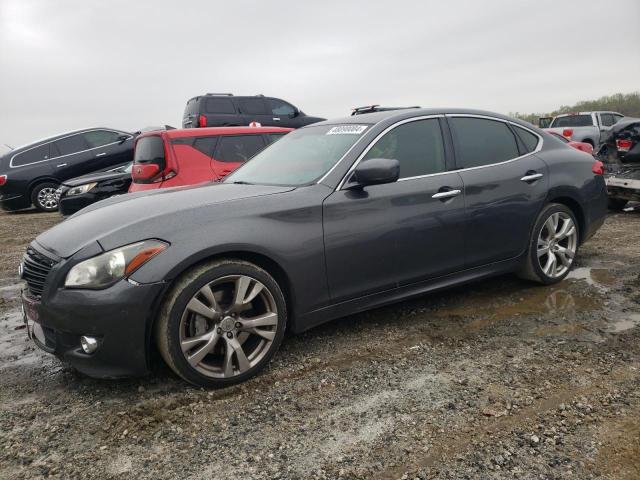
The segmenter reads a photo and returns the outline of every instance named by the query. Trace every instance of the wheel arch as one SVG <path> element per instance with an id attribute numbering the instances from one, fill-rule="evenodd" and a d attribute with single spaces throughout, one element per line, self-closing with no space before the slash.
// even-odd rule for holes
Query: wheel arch
<path id="1" fill-rule="evenodd" d="M 37 178 L 30 181 L 27 188 L 30 197 L 37 185 L 48 182 L 55 183 L 58 185 L 62 184 L 60 180 L 52 176 L 42 176 Z"/>
<path id="2" fill-rule="evenodd" d="M 565 193 L 563 194 L 558 194 L 555 196 L 550 196 L 546 204 L 555 203 L 562 204 L 571 210 L 578 223 L 578 241 L 580 245 L 582 243 L 586 227 L 586 219 L 584 210 L 579 201 L 573 197 Z"/>

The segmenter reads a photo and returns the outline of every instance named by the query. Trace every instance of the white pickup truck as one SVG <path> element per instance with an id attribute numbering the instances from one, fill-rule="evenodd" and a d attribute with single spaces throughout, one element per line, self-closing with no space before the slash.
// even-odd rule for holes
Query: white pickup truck
<path id="1" fill-rule="evenodd" d="M 583 112 L 562 114 L 555 117 L 550 122 L 549 127 L 544 129 L 560 134 L 571 141 L 590 143 L 596 149 L 607 133 L 611 126 L 621 119 L 623 115 L 617 112 L 599 111 L 593 112 Z"/>

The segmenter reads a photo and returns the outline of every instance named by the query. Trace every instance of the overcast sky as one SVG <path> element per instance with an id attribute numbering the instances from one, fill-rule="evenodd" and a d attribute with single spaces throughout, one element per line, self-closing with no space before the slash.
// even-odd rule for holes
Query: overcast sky
<path id="1" fill-rule="evenodd" d="M 367 104 L 476 107 L 499 112 L 545 112 L 562 105 L 614 93 L 640 90 L 640 0 L 552 0 L 518 1 L 509 0 L 369 1 L 177 1 L 0 0 L 0 144 L 17 145 L 66 130 L 96 126 L 135 130 L 148 125 L 170 124 L 179 127 L 186 99 L 206 92 L 261 93 L 286 99 L 310 114 L 331 118 L 348 114 L 352 107 Z"/>

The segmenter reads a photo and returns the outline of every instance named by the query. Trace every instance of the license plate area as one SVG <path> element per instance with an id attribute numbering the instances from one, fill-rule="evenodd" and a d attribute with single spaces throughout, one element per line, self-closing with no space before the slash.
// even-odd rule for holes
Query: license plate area
<path id="1" fill-rule="evenodd" d="M 47 340 L 42 325 L 41 326 L 37 307 L 39 306 L 39 301 L 26 296 L 24 292 L 22 294 L 22 308 L 23 318 L 26 328 L 26 333 L 29 339 L 34 341 L 42 348 L 50 351 L 51 347 L 47 345 Z"/>

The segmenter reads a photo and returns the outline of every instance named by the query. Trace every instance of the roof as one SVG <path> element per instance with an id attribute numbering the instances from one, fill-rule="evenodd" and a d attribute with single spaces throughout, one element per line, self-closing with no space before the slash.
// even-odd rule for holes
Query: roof
<path id="1" fill-rule="evenodd" d="M 290 128 L 274 127 L 253 127 L 246 126 L 242 127 L 214 127 L 196 128 L 178 129 L 154 131 L 146 132 L 139 136 L 138 138 L 162 134 L 169 138 L 179 138 L 205 136 L 220 135 L 247 134 L 270 133 L 287 133 L 294 130 Z"/>
<path id="2" fill-rule="evenodd" d="M 618 112 L 610 111 L 583 111 L 581 112 L 573 112 L 558 114 L 555 118 L 571 116 L 580 115 L 590 115 L 594 113 L 601 113 L 610 114 L 623 115 Z"/>
<path id="3" fill-rule="evenodd" d="M 131 133 L 126 131 L 114 128 L 108 127 L 91 127 L 82 129 L 64 132 L 34 141 L 27 144 L 21 145 L 14 148 L 11 152 L 15 153 L 22 149 L 29 148 L 37 146 L 41 144 L 48 143 L 54 141 L 58 139 L 80 133 L 97 130 L 107 130 L 112 131 L 119 132 L 131 135 Z"/>
<path id="4" fill-rule="evenodd" d="M 488 116 L 509 121 L 520 124 L 530 129 L 533 127 L 530 123 L 501 114 L 489 111 L 458 108 L 421 108 L 415 109 L 391 110 L 345 117 L 336 119 L 332 119 L 317 123 L 312 124 L 302 128 L 307 128 L 319 125 L 352 124 L 376 124 L 380 122 L 389 120 L 394 121 L 423 116 L 453 114 L 463 114 L 484 116 Z"/>

